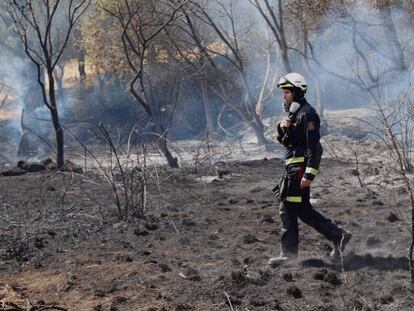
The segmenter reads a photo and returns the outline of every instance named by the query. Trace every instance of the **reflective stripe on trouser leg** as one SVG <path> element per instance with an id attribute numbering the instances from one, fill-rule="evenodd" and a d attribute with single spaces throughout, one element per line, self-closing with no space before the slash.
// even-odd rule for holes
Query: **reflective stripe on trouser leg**
<path id="1" fill-rule="evenodd" d="M 294 203 L 302 203 L 302 196 L 287 196 L 286 199 L 287 202 Z"/>
<path id="2" fill-rule="evenodd" d="M 292 164 L 287 167 L 287 173 L 289 177 L 289 184 L 287 194 L 285 201 L 291 203 L 303 203 L 305 200 L 303 194 L 307 191 L 300 187 L 300 182 L 302 177 L 304 173 L 304 168 L 303 164 L 299 163 L 294 163 L 296 164 Z M 292 158 L 288 160 L 295 159 L 296 158 Z"/>

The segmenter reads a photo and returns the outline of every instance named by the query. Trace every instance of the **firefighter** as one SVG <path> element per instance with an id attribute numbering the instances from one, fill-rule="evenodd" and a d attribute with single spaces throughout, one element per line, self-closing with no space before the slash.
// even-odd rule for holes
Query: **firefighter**
<path id="1" fill-rule="evenodd" d="M 305 80 L 300 74 L 291 72 L 287 74 L 279 80 L 278 86 L 283 92 L 283 109 L 289 115 L 279 123 L 277 128 L 278 132 L 277 140 L 285 147 L 285 163 L 286 171 L 284 183 L 285 186 L 280 196 L 282 201 L 279 210 L 281 221 L 281 249 L 279 257 L 269 258 L 269 265 L 276 266 L 297 257 L 298 253 L 298 219 L 311 226 L 333 243 L 332 257 L 338 258 L 353 235 L 339 227 L 335 222 L 327 218 L 313 208 L 310 202 L 310 188 L 314 179 L 317 175 L 323 150 L 319 141 L 320 137 L 320 119 L 315 109 L 306 101 L 305 94 L 308 88 Z"/>

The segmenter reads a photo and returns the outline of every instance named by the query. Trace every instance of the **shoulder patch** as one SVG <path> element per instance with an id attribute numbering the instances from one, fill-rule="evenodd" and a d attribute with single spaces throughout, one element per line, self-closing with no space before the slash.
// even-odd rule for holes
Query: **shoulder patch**
<path id="1" fill-rule="evenodd" d="M 307 129 L 310 130 L 314 130 L 316 129 L 316 125 L 314 121 L 310 121 L 312 122 L 307 122 Z"/>

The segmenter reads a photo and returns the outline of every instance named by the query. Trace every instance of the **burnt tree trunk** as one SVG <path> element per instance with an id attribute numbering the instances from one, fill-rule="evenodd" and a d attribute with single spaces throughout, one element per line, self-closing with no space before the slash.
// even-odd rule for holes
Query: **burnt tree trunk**
<path id="1" fill-rule="evenodd" d="M 64 163 L 64 135 L 63 130 L 60 124 L 59 116 L 57 106 L 55 90 L 55 81 L 52 70 L 47 70 L 48 82 L 48 89 L 49 109 L 51 113 L 52 121 L 55 130 L 56 138 L 56 146 L 57 156 L 56 160 L 58 169 L 62 167 Z"/>
<path id="2" fill-rule="evenodd" d="M 64 65 L 61 67 L 59 66 L 55 67 L 59 70 L 55 70 L 54 73 L 54 78 L 56 82 L 57 90 L 57 97 L 60 101 L 61 98 L 63 98 L 63 83 L 64 69 Z"/>
<path id="3" fill-rule="evenodd" d="M 264 127 L 262 123 L 260 122 L 254 121 L 256 122 L 252 122 L 252 127 L 258 140 L 258 144 L 262 146 L 265 145 L 265 146 L 269 144 L 269 142 L 266 138 L 264 134 Z"/>
<path id="4" fill-rule="evenodd" d="M 85 55 L 83 50 L 79 50 L 77 57 L 78 65 L 78 71 L 81 85 L 83 85 L 84 81 L 85 81 L 87 76 L 85 66 Z"/>
<path id="5" fill-rule="evenodd" d="M 177 158 L 173 157 L 169 149 L 167 144 L 166 131 L 162 131 L 160 121 L 159 123 L 159 118 L 154 118 L 152 106 L 147 101 L 146 97 L 140 95 L 140 93 L 145 94 L 141 88 L 141 91 L 137 91 L 134 86 L 137 80 L 142 79 L 142 73 L 138 72 L 135 77 L 130 83 L 130 87 L 129 89 L 132 94 L 145 111 L 148 118 L 147 124 L 151 124 L 152 139 L 158 146 L 165 157 L 169 166 L 173 168 L 178 168 L 178 162 Z"/>
<path id="6" fill-rule="evenodd" d="M 171 154 L 167 145 L 167 140 L 164 134 L 160 135 L 156 138 L 156 143 L 165 157 L 170 168 L 178 168 L 178 159 Z"/>

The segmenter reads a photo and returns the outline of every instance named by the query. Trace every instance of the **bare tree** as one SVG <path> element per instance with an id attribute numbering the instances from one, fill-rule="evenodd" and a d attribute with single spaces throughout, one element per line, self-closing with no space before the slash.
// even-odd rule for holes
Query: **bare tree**
<path id="1" fill-rule="evenodd" d="M 154 134 L 154 139 L 164 155 L 170 167 L 178 167 L 177 158 L 173 157 L 167 145 L 167 136 L 168 132 L 162 127 L 161 116 L 163 111 L 152 92 L 151 75 L 150 71 L 151 65 L 157 62 L 162 63 L 163 51 L 160 50 L 160 45 L 157 41 L 162 33 L 174 21 L 181 9 L 186 4 L 187 0 L 158 2 L 147 0 L 138 1 L 122 0 L 115 3 L 108 3 L 104 1 L 99 2 L 102 9 L 112 16 L 116 21 L 121 30 L 121 37 L 123 49 L 127 64 L 132 71 L 133 76 L 129 84 L 129 90 L 147 114 L 147 126 Z"/>
<path id="2" fill-rule="evenodd" d="M 24 47 L 26 53 L 37 69 L 37 81 L 41 89 L 43 98 L 44 105 L 49 109 L 56 136 L 57 164 L 58 168 L 62 167 L 64 162 L 64 134 L 60 122 L 57 99 L 56 96 L 54 71 L 58 65 L 60 60 L 69 40 L 72 30 L 74 26 L 90 4 L 90 0 L 46 0 L 42 1 L 28 0 L 7 0 L 7 10 L 17 33 Z M 46 72 L 46 82 L 42 73 Z"/>
<path id="3" fill-rule="evenodd" d="M 367 90 L 376 104 L 378 114 L 376 122 L 364 121 L 374 128 L 377 136 L 387 148 L 389 154 L 396 171 L 400 175 L 409 198 L 409 208 L 402 206 L 400 211 L 403 216 L 402 220 L 407 230 L 411 236 L 411 243 L 408 254 L 411 277 L 411 282 L 414 283 L 414 187 L 409 175 L 413 170 L 413 157 L 412 152 L 414 144 L 414 111 L 413 107 L 412 96 L 414 89 L 412 85 L 408 86 L 406 91 L 398 96 L 393 98 L 387 96 L 383 96 L 380 92 L 376 93 L 369 88 L 367 81 L 358 74 L 361 83 Z"/>
<path id="4" fill-rule="evenodd" d="M 200 64 L 200 72 L 204 75 L 208 82 L 209 89 L 220 98 L 226 106 L 239 115 L 243 122 L 253 129 L 260 145 L 271 146 L 264 134 L 264 126 L 261 119 L 261 114 L 264 103 L 273 90 L 269 85 L 273 84 L 274 73 L 271 67 L 269 49 L 264 48 L 267 67 L 265 75 L 261 75 L 253 84 L 249 76 L 252 76 L 251 68 L 245 50 L 250 42 L 246 42 L 247 35 L 251 30 L 250 24 L 241 26 L 237 18 L 237 4 L 233 0 L 226 4 L 223 0 L 214 2 L 223 14 L 220 19 L 206 7 L 196 1 L 192 1 L 192 7 L 188 10 L 184 7 L 185 23 L 185 29 L 191 41 L 188 50 L 197 49 L 198 52 L 194 55 Z M 207 26 L 211 34 L 203 32 L 198 29 Z M 256 89 L 253 85 L 259 85 Z M 202 25 L 198 28 L 197 24 Z"/>
<path id="5" fill-rule="evenodd" d="M 289 58 L 289 48 L 286 37 L 286 31 L 284 13 L 284 4 L 282 0 L 277 0 L 277 9 L 275 9 L 275 5 L 273 5 L 273 1 L 265 0 L 249 0 L 258 11 L 263 18 L 273 34 L 279 47 L 281 54 L 284 67 L 286 72 L 291 72 L 292 69 Z"/>
<path id="6" fill-rule="evenodd" d="M 331 26 L 335 26 L 336 31 L 345 31 L 349 33 L 349 38 L 355 55 L 349 54 L 347 60 L 349 67 L 354 67 L 351 71 L 343 70 L 346 74 L 328 67 L 322 60 L 323 52 L 316 49 L 317 37 L 307 42 L 309 52 L 302 55 L 312 61 L 318 69 L 357 88 L 362 91 L 366 91 L 365 86 L 360 83 L 359 79 L 353 76 L 354 69 L 358 66 L 358 71 L 363 72 L 366 77 L 367 86 L 372 90 L 381 87 L 384 80 L 383 77 L 398 72 L 407 71 L 407 66 L 404 53 L 406 52 L 401 43 L 391 14 L 396 1 L 384 0 L 373 0 L 369 2 L 373 9 L 370 11 L 367 19 L 365 14 L 363 18 L 357 16 L 357 12 L 364 9 L 359 7 L 357 2 L 352 2 L 346 5 L 341 1 L 332 1 L 329 12 L 325 17 L 327 25 L 320 27 L 317 32 L 323 37 L 323 33 L 330 30 Z M 349 56 L 353 56 L 352 61 Z M 375 55 L 376 62 L 373 60 Z"/>

